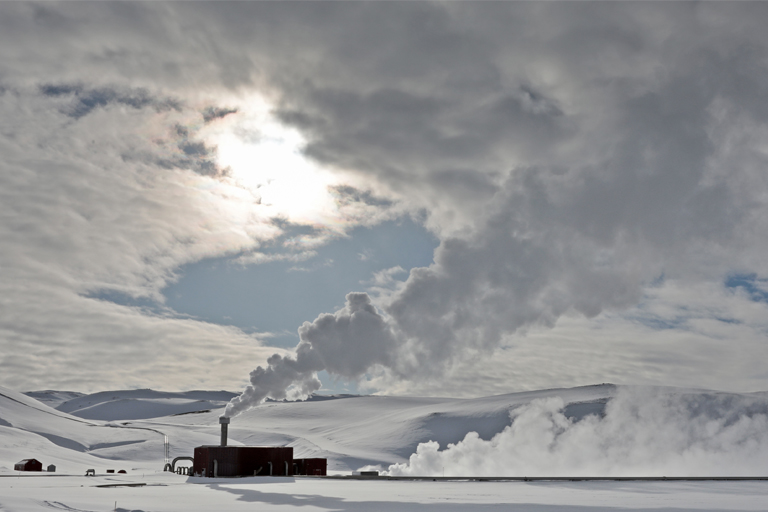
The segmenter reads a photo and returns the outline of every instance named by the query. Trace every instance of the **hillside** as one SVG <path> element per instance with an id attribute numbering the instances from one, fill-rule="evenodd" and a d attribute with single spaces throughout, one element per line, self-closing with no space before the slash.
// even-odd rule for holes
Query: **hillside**
<path id="1" fill-rule="evenodd" d="M 79 473 L 90 467 L 112 465 L 118 462 L 132 465 L 154 459 L 163 453 L 163 435 L 146 428 L 121 428 L 100 422 L 81 419 L 55 409 L 19 392 L 0 387 L 0 472 L 12 470 L 15 462 L 25 458 L 36 458 L 46 465 L 54 464 L 62 471 Z"/>
<path id="2" fill-rule="evenodd" d="M 204 411 L 223 407 L 236 393 L 224 391 L 192 391 L 175 393 L 154 391 L 149 389 L 135 390 L 109 391 L 77 396 L 57 404 L 56 409 L 84 419 L 107 421 L 135 419 L 143 419 Z"/>
<path id="3" fill-rule="evenodd" d="M 398 474 L 509 475 L 745 475 L 768 474 L 768 398 L 765 393 L 740 394 L 684 389 L 603 385 L 535 391 L 469 399 L 414 397 L 352 396 L 323 397 L 301 402 L 267 402 L 232 419 L 228 436 L 231 445 L 284 445 L 293 446 L 295 457 L 325 457 L 331 472 L 351 472 L 370 465 Z M 87 419 L 49 407 L 21 393 L 2 388 L 0 395 L 0 465 L 6 469 L 21 458 L 34 457 L 78 473 L 88 467 L 102 468 L 119 463 L 152 472 L 163 469 L 163 438 L 168 435 L 172 457 L 192 455 L 195 446 L 219 443 L 218 419 L 231 392 L 162 393 L 150 390 L 112 391 L 76 397 L 59 405 L 59 409 L 111 419 L 107 421 Z"/>
<path id="4" fill-rule="evenodd" d="M 483 439 L 489 439 L 509 425 L 509 408 L 543 397 L 560 396 L 568 403 L 567 414 L 577 420 L 589 413 L 600 413 L 616 389 L 610 385 L 520 393 L 473 399 L 360 396 L 319 397 L 303 402 L 268 402 L 233 419 L 230 431 L 230 444 L 269 445 L 293 445 L 297 457 L 324 457 L 329 459 L 329 470 L 352 471 L 369 464 L 387 464 L 405 461 L 421 442 L 435 440 L 443 446 L 460 441 L 470 431 L 477 431 Z M 195 446 L 217 443 L 219 434 L 218 417 L 227 401 L 235 393 L 198 391 L 169 393 L 147 390 L 111 391 L 79 396 L 63 401 L 54 409 L 22 394 L 4 388 L 0 393 L 0 442 L 4 448 L 0 465 L 8 469 L 20 458 L 33 457 L 81 472 L 85 466 L 103 466 L 105 461 L 92 458 L 130 461 L 146 467 L 163 468 L 163 435 L 169 435 L 172 456 L 190 456 Z M 49 391 L 37 393 L 43 398 L 61 393 Z"/>

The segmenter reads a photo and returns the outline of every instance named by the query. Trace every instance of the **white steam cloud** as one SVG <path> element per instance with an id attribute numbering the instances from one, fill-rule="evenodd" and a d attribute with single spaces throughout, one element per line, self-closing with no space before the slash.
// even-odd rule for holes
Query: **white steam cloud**
<path id="1" fill-rule="evenodd" d="M 294 39 L 303 40 L 308 27 L 321 32 L 307 39 L 314 47 L 326 36 L 343 34 L 343 39 L 327 41 L 321 68 L 302 68 L 304 74 L 286 75 L 281 65 L 272 69 L 283 93 L 275 117 L 303 134 L 307 157 L 364 178 L 375 192 L 411 212 L 426 212 L 425 225 L 441 239 L 431 266 L 412 269 L 406 282 L 375 303 L 365 294 L 349 294 L 346 308 L 302 325 L 295 357 L 275 357 L 251 374 L 251 387 L 226 410 L 233 415 L 270 397 L 302 396 L 318 386 L 315 373 L 322 370 L 343 378 L 356 378 L 383 368 L 388 376 L 417 383 L 441 378 L 456 362 L 491 353 L 508 336 L 534 325 L 551 326 L 566 313 L 593 317 L 607 310 L 620 311 L 639 303 L 648 287 L 661 278 L 693 283 L 722 283 L 731 273 L 767 275 L 765 232 L 768 206 L 765 145 L 768 116 L 764 79 L 768 43 L 763 28 L 747 23 L 764 15 L 763 6 L 729 12 L 710 4 L 691 10 L 665 7 L 666 30 L 654 20 L 663 12 L 632 4 L 609 14 L 586 5 L 571 6 L 566 17 L 561 8 L 528 10 L 528 5 L 497 5 L 467 10 L 459 6 L 397 4 L 386 9 L 365 5 L 351 22 L 328 11 L 334 30 L 321 29 L 310 11 L 285 12 L 287 27 L 307 18 L 314 22 L 282 32 L 293 54 Z M 393 20 L 416 19 L 429 31 L 412 40 L 410 32 L 371 43 L 383 16 Z M 354 35 L 377 49 L 358 63 L 334 52 Z M 451 41 L 437 51 L 423 41 Z M 440 62 L 451 62 L 450 80 Z M 342 32 L 340 27 L 355 27 L 354 34 Z M 515 49 L 500 54 L 487 48 Z M 719 363 L 710 359 L 702 367 Z"/>
<path id="2" fill-rule="evenodd" d="M 432 441 L 420 444 L 408 463 L 390 465 L 385 474 L 393 476 L 599 476 L 746 476 L 765 475 L 768 470 L 768 401 L 765 397 L 700 393 L 692 394 L 674 394 L 640 388 L 620 388 L 619 394 L 606 405 L 604 418 L 592 414 L 577 422 L 564 415 L 565 404 L 561 398 L 539 399 L 511 411 L 512 424 L 489 440 L 482 440 L 475 431 L 468 433 L 464 440 L 441 449 L 437 442 Z"/>
<path id="3" fill-rule="evenodd" d="M 295 357 L 286 359 L 276 355 L 271 358 L 266 369 L 259 367 L 251 373 L 250 384 L 243 394 L 232 401 L 225 414 L 230 417 L 259 404 L 266 398 L 299 398 L 320 388 L 315 373 L 322 370 L 346 379 L 359 378 L 375 367 L 386 369 L 392 377 L 416 381 L 434 378 L 464 356 L 492 351 L 505 335 L 535 324 L 552 325 L 557 318 L 570 310 L 592 317 L 607 307 L 624 307 L 635 302 L 640 295 L 641 283 L 632 270 L 630 257 L 606 259 L 599 248 L 573 242 L 574 251 L 552 250 L 568 235 L 560 232 L 552 234 L 524 217 L 525 212 L 515 212 L 513 205 L 524 201 L 525 192 L 515 191 L 517 180 L 509 180 L 507 191 L 498 195 L 489 207 L 490 217 L 469 236 L 448 238 L 438 247 L 431 267 L 414 268 L 401 288 L 381 301 L 382 313 L 378 312 L 368 293 L 349 293 L 345 307 L 336 313 L 321 315 L 311 323 L 306 322 L 299 328 L 300 340 Z"/>
<path id="4" fill-rule="evenodd" d="M 250 384 L 240 396 L 233 398 L 226 408 L 224 416 L 231 417 L 263 402 L 266 398 L 281 399 L 302 399 L 321 387 L 315 372 L 323 370 L 347 378 L 359 378 L 374 364 L 389 365 L 393 356 L 394 338 L 384 319 L 376 310 L 366 293 L 348 293 L 345 307 L 334 314 L 321 314 L 313 323 L 305 322 L 299 330 L 301 340 L 296 349 L 296 357 L 283 357 L 277 354 L 270 356 L 267 369 L 260 366 L 250 373 Z"/>

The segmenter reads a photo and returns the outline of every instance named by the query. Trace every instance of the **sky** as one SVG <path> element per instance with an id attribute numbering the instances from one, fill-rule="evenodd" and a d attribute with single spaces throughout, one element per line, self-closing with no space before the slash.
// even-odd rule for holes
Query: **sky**
<path id="1" fill-rule="evenodd" d="M 652 384 L 740 391 L 768 390 L 768 259 L 768 172 L 768 5 L 763 3 L 551 2 L 2 2 L 0 8 L 0 385 L 20 390 L 191 389 L 252 389 L 242 401 L 343 392 L 467 397 L 598 383 Z"/>

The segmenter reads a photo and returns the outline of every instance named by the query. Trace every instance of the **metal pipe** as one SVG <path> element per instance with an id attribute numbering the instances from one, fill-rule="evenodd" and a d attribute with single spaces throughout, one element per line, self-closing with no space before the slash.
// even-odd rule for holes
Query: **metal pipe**
<path id="1" fill-rule="evenodd" d="M 230 419 L 227 417 L 220 417 L 219 422 L 221 426 L 221 439 L 220 446 L 227 446 L 228 424 L 230 423 Z"/>

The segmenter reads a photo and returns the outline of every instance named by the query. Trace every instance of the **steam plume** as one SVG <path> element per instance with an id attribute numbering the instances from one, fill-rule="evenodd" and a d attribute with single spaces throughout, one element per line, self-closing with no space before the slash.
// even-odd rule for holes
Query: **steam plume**
<path id="1" fill-rule="evenodd" d="M 512 179 L 489 207 L 491 212 L 485 222 L 468 236 L 448 238 L 437 248 L 432 266 L 413 269 L 403 287 L 382 304 L 384 314 L 378 313 L 367 293 L 349 293 L 345 307 L 336 313 L 321 315 L 311 323 L 306 322 L 299 328 L 300 342 L 293 358 L 272 357 L 266 369 L 258 368 L 251 374 L 251 383 L 242 396 L 233 400 L 225 414 L 232 415 L 259 404 L 266 398 L 302 397 L 319 387 L 314 373 L 323 370 L 342 378 L 357 378 L 376 366 L 385 368 L 395 377 L 414 380 L 436 377 L 456 360 L 469 354 L 494 350 L 505 335 L 534 324 L 551 324 L 566 311 L 574 310 L 592 317 L 605 307 L 621 307 L 633 303 L 639 296 L 641 280 L 629 269 L 633 263 L 629 257 L 606 258 L 603 249 L 573 240 L 572 251 L 560 251 L 568 232 L 550 232 L 526 217 L 528 212 L 516 210 L 529 192 Z"/>
<path id="2" fill-rule="evenodd" d="M 764 475 L 768 469 L 768 400 L 764 397 L 698 393 L 680 395 L 639 388 L 620 388 L 619 393 L 606 406 L 604 417 L 589 416 L 577 422 L 570 420 L 563 414 L 564 404 L 560 397 L 536 400 L 511 412 L 512 424 L 488 441 L 482 440 L 475 431 L 468 433 L 464 439 L 441 450 L 437 442 L 421 443 L 407 463 L 391 465 L 385 474 L 398 475 L 495 476 L 745 476 Z"/>
<path id="3" fill-rule="evenodd" d="M 323 370 L 345 378 L 359 378 L 373 365 L 378 364 L 387 366 L 391 364 L 395 340 L 386 321 L 376 310 L 366 293 L 348 293 L 345 307 L 333 314 L 322 314 L 312 323 L 306 322 L 299 328 L 300 340 L 294 357 L 283 357 L 277 354 L 269 357 L 267 368 L 258 367 L 250 373 L 250 384 L 240 396 L 233 398 L 227 406 L 224 416 L 231 417 L 263 402 L 266 398 L 281 399 L 302 399 L 321 387 L 315 372 Z"/>

